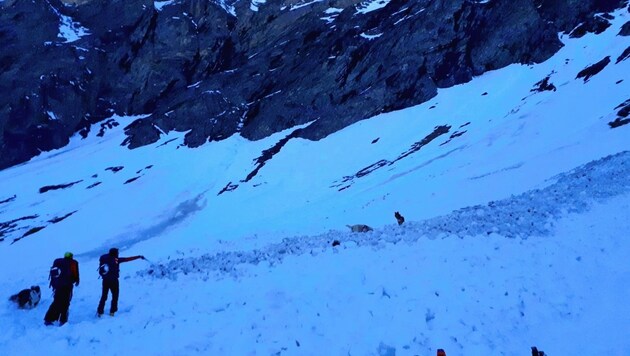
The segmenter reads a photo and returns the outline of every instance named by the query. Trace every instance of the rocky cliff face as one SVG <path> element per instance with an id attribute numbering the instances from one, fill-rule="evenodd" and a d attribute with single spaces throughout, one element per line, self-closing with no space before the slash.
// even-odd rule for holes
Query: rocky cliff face
<path id="1" fill-rule="evenodd" d="M 541 62 L 561 48 L 557 32 L 569 32 L 583 23 L 581 31 L 597 31 L 607 19 L 600 14 L 627 5 L 625 0 L 369 0 L 276 0 L 260 1 L 190 0 L 159 1 L 139 0 L 5 0 L 0 2 L 0 169 L 22 162 L 42 151 L 62 147 L 76 131 L 86 135 L 93 123 L 102 122 L 104 128 L 118 123 L 107 119 L 113 115 L 149 115 L 128 125 L 124 144 L 133 149 L 156 141 L 164 131 L 188 131 L 185 143 L 193 147 L 237 133 L 254 140 L 292 126 L 312 122 L 298 134 L 307 139 L 319 139 L 363 118 L 421 103 L 435 96 L 437 88 L 463 83 L 484 72 L 514 63 Z"/>

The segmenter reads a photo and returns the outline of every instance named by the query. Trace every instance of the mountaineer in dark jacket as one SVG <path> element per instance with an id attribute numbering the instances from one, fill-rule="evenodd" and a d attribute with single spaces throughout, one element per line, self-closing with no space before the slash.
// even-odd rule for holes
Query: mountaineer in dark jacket
<path id="1" fill-rule="evenodd" d="M 61 326 L 68 321 L 68 313 L 73 290 L 73 286 L 79 286 L 79 265 L 77 261 L 73 259 L 73 254 L 70 252 L 66 252 L 63 258 L 59 258 L 55 260 L 49 274 L 50 285 L 54 293 L 53 302 L 50 306 L 45 316 L 45 325 L 52 325 L 55 321 L 59 320 Z"/>
<path id="2" fill-rule="evenodd" d="M 104 312 L 105 303 L 110 290 L 112 294 L 112 298 L 110 310 L 110 315 L 114 316 L 118 309 L 119 285 L 119 264 L 139 259 L 145 259 L 144 256 L 123 257 L 119 257 L 119 252 L 117 248 L 111 248 L 109 253 L 101 256 L 99 262 L 100 262 L 99 273 L 102 278 L 102 295 L 97 310 L 97 316 L 101 317 Z"/>

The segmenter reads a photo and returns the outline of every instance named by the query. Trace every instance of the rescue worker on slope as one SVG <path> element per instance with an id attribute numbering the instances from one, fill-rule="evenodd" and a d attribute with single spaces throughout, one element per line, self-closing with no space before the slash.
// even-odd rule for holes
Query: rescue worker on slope
<path id="1" fill-rule="evenodd" d="M 108 254 L 102 255 L 99 261 L 100 265 L 99 269 L 99 273 L 102 278 L 102 295 L 97 310 L 97 316 L 101 317 L 104 312 L 105 303 L 107 299 L 110 290 L 112 294 L 112 297 L 110 311 L 110 315 L 114 316 L 118 309 L 119 287 L 119 264 L 139 259 L 145 259 L 145 257 L 140 255 L 131 257 L 119 257 L 119 250 L 116 248 L 111 248 Z"/>
<path id="2" fill-rule="evenodd" d="M 44 320 L 46 325 L 51 325 L 58 320 L 61 326 L 65 324 L 68 320 L 69 307 L 73 292 L 73 286 L 79 286 L 79 265 L 77 261 L 73 259 L 73 254 L 70 252 L 66 252 L 63 258 L 59 258 L 54 261 L 49 274 L 50 286 L 54 292 L 53 301 L 46 314 Z"/>

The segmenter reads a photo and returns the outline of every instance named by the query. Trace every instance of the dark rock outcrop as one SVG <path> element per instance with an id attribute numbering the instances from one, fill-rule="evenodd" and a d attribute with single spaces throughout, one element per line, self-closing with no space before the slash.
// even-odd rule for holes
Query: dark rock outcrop
<path id="1" fill-rule="evenodd" d="M 446 125 L 435 126 L 434 130 L 419 141 L 412 144 L 410 148 L 400 154 L 395 158 L 391 160 L 386 159 L 382 159 L 364 168 L 349 176 L 344 176 L 341 180 L 333 182 L 333 185 L 329 188 L 337 188 L 339 192 L 345 190 L 351 187 L 355 180 L 366 176 L 384 167 L 393 165 L 397 162 L 419 151 L 434 140 L 443 135 L 447 134 L 450 130 L 452 126 Z M 467 131 L 464 131 L 450 137 L 449 141 L 456 137 L 463 135 Z"/>
<path id="2" fill-rule="evenodd" d="M 17 197 L 18 196 L 14 194 L 14 195 L 8 198 L 1 200 L 0 199 L 0 204 L 4 204 L 14 201 Z"/>
<path id="3" fill-rule="evenodd" d="M 609 56 L 608 56 L 598 62 L 587 67 L 582 70 L 577 74 L 576 79 L 583 78 L 584 82 L 588 82 L 590 78 L 602 71 L 611 61 Z"/>
<path id="4" fill-rule="evenodd" d="M 125 181 L 124 184 L 128 184 L 133 182 L 139 179 L 140 177 L 141 176 L 137 176 L 132 178 L 131 178 Z"/>
<path id="5" fill-rule="evenodd" d="M 50 220 L 48 220 L 49 223 L 56 224 L 66 219 L 71 216 L 77 212 L 77 210 L 76 210 L 61 216 L 57 216 Z"/>
<path id="6" fill-rule="evenodd" d="M 39 193 L 41 194 L 45 193 L 49 191 L 64 189 L 71 187 L 83 181 L 81 180 L 73 182 L 64 184 L 54 185 L 44 186 L 40 188 L 39 189 Z"/>
<path id="7" fill-rule="evenodd" d="M 357 121 L 382 113 L 421 103 L 434 96 L 438 88 L 466 82 L 476 75 L 514 63 L 531 63 L 546 60 L 562 46 L 556 33 L 570 31 L 599 13 L 612 11 L 624 2 L 617 0 L 494 0 L 483 2 L 464 0 L 393 0 L 378 10 L 367 12 L 358 0 L 326 0 L 309 4 L 302 0 L 270 0 L 256 7 L 246 1 L 178 0 L 157 10 L 152 0 L 50 0 L 46 1 L 6 0 L 0 3 L 0 143 L 0 169 L 16 164 L 47 150 L 62 147 L 75 132 L 88 135 L 91 125 L 102 121 L 101 134 L 118 123 L 106 120 L 113 115 L 147 115 L 124 128 L 128 137 L 123 144 L 133 149 L 156 141 L 168 131 L 187 131 L 184 144 L 194 147 L 238 133 L 254 141 L 295 125 L 312 122 L 300 132 L 302 138 L 319 139 Z"/>
<path id="8" fill-rule="evenodd" d="M 605 31 L 611 24 L 607 19 L 602 16 L 597 15 L 587 20 L 579 25 L 569 33 L 569 38 L 580 38 L 589 33 L 599 34 Z"/>
<path id="9" fill-rule="evenodd" d="M 28 216 L 24 216 L 19 218 L 4 222 L 0 222 L 0 242 L 4 240 L 7 235 L 16 231 L 20 230 L 19 222 L 26 220 L 30 220 L 35 219 L 39 217 L 38 215 L 32 215 Z"/>
<path id="10" fill-rule="evenodd" d="M 31 228 L 27 231 L 20 237 L 16 238 L 15 237 L 11 243 L 12 244 L 13 244 L 21 240 L 26 237 L 34 234 L 44 229 L 47 226 L 37 226 Z"/>
<path id="11" fill-rule="evenodd" d="M 97 186 L 102 184 L 102 182 L 96 182 L 92 184 L 87 187 L 86 189 L 91 189 Z"/>
<path id="12" fill-rule="evenodd" d="M 537 92 L 535 93 L 546 91 L 556 91 L 557 89 L 554 84 L 550 82 L 550 79 L 551 75 L 549 75 L 542 80 L 536 83 L 534 88 L 529 91 L 532 92 Z"/>
<path id="13" fill-rule="evenodd" d="M 616 113 L 618 117 L 614 120 L 608 123 L 611 128 L 615 128 L 630 124 L 630 118 L 627 117 L 630 116 L 630 98 L 616 107 L 615 106 L 615 110 L 620 110 Z"/>
<path id="14" fill-rule="evenodd" d="M 114 173 L 116 173 L 124 169 L 124 166 L 111 166 L 113 167 L 109 167 L 105 168 L 106 171 L 110 171 Z"/>

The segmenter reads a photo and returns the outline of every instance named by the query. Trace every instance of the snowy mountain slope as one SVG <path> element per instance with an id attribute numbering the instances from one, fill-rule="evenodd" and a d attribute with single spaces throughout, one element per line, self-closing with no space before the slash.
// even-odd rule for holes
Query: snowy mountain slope
<path id="1" fill-rule="evenodd" d="M 621 262 L 629 246 L 618 238 L 628 229 L 627 169 L 596 183 L 611 189 L 592 211 L 547 216 L 556 226 L 543 224 L 534 230 L 518 227 L 515 234 L 501 228 L 488 236 L 484 228 L 463 234 L 461 226 L 486 221 L 452 215 L 448 227 L 437 234 L 425 229 L 456 209 L 505 199 L 531 190 L 552 187 L 557 175 L 595 160 L 630 149 L 629 125 L 610 128 L 630 90 L 630 60 L 616 61 L 630 44 L 630 38 L 616 35 L 629 16 L 626 10 L 615 13 L 614 25 L 601 34 L 563 40 L 566 46 L 548 62 L 533 66 L 513 66 L 483 75 L 467 84 L 443 90 L 429 103 L 361 122 L 317 142 L 291 138 L 292 129 L 253 143 L 236 136 L 192 150 L 181 146 L 183 134 L 167 134 L 159 143 L 132 151 L 119 146 L 124 137 L 122 128 L 136 118 L 115 118 L 118 124 L 97 137 L 98 127 L 86 141 L 75 138 L 67 148 L 43 154 L 22 165 L 0 172 L 0 241 L 2 290 L 7 296 L 31 284 L 45 285 L 49 263 L 68 249 L 74 252 L 83 267 L 83 282 L 75 292 L 70 324 L 60 329 L 44 329 L 40 322 L 50 299 L 47 294 L 40 309 L 18 314 L 7 304 L 1 309 L 0 320 L 11 327 L 0 339 L 6 352 L 100 352 L 111 334 L 121 341 L 114 346 L 116 352 L 145 351 L 153 354 L 216 353 L 242 354 L 261 353 L 319 354 L 327 346 L 331 354 L 369 354 L 392 347 L 400 354 L 432 354 L 438 346 L 463 354 L 516 354 L 535 343 L 552 354 L 576 354 L 578 350 L 627 354 L 630 347 L 623 339 L 621 296 L 627 295 L 628 275 Z M 236 277 L 210 269 L 174 280 L 153 279 L 140 261 L 124 266 L 120 319 L 93 321 L 100 288 L 94 270 L 98 256 L 114 245 L 128 254 L 143 253 L 155 263 L 154 272 L 168 266 L 167 259 L 213 256 L 222 251 L 266 251 L 286 237 L 304 248 L 305 241 L 342 240 L 340 254 L 328 248 L 321 253 L 289 256 L 280 263 L 236 266 Z M 391 245 L 382 241 L 396 241 L 400 230 L 393 226 L 393 211 L 400 211 L 409 221 L 400 237 L 413 243 Z M 576 77 L 583 69 L 609 56 L 613 60 L 587 81 Z M 346 224 L 367 223 L 377 230 L 365 236 L 347 234 Z M 591 342 L 566 342 L 563 334 L 596 335 Z M 587 207 L 597 194 L 568 189 Z M 280 150 L 258 170 L 255 160 L 279 146 Z M 546 77 L 556 90 L 531 92 Z M 600 323 L 615 327 L 612 333 L 598 333 Z M 626 153 L 613 161 L 627 166 Z M 525 214 L 511 205 L 506 212 Z M 489 238 L 455 238 L 482 234 Z M 558 207 L 571 213 L 571 204 Z M 557 261 L 558 269 L 547 267 Z"/>
<path id="2" fill-rule="evenodd" d="M 351 0 L 341 1 L 299 0 L 235 1 L 181 0 L 173 1 L 129 0 L 97 1 L 90 0 L 0 1 L 0 30 L 3 48 L 0 64 L 0 124 L 0 169 L 22 163 L 42 152 L 64 147 L 75 132 L 86 136 L 93 124 L 106 123 L 114 115 L 149 115 L 130 124 L 125 132 L 128 148 L 155 144 L 165 131 L 187 131 L 183 144 L 193 148 L 237 134 L 256 141 L 285 129 L 311 122 L 297 137 L 316 140 L 377 114 L 411 107 L 434 98 L 438 89 L 470 81 L 475 76 L 516 63 L 539 63 L 548 59 L 562 47 L 557 32 L 580 36 L 588 32 L 599 33 L 611 25 L 609 12 L 627 6 L 627 0 L 520 0 L 516 1 L 422 0 Z"/>
<path id="3" fill-rule="evenodd" d="M 274 264 L 280 261 L 288 254 L 303 254 L 332 246 L 333 240 L 345 246 L 349 244 L 356 246 L 368 245 L 379 246 L 384 242 L 397 243 L 403 241 L 412 242 L 422 238 L 434 239 L 452 235 L 462 238 L 481 236 L 497 236 L 527 239 L 529 235 L 546 236 L 552 233 L 554 226 L 554 221 L 562 218 L 568 213 L 584 213 L 596 202 L 604 202 L 619 195 L 623 195 L 630 191 L 630 182 L 622 179 L 630 175 L 630 168 L 627 164 L 630 159 L 630 151 L 625 152 L 592 162 L 575 170 L 557 177 L 557 181 L 543 189 L 537 189 L 503 200 L 490 202 L 486 205 L 479 205 L 460 209 L 446 215 L 418 222 L 408 222 L 403 227 L 389 226 L 371 233 L 369 240 L 357 233 L 333 231 L 321 235 L 286 238 L 280 243 L 267 245 L 261 249 L 213 253 L 198 257 L 174 259 L 164 264 L 154 266 L 143 274 L 160 278 L 176 278 L 178 274 L 207 271 L 234 272 L 240 264 L 258 264 L 265 261 Z"/>
<path id="4" fill-rule="evenodd" d="M 227 272 L 209 268 L 200 261 L 201 273 L 177 274 L 174 279 L 151 278 L 146 273 L 123 280 L 123 306 L 117 318 L 94 321 L 93 311 L 98 281 L 88 279 L 77 290 L 70 324 L 60 329 L 44 329 L 38 313 L 6 310 L 0 315 L 12 325 L 3 336 L 8 354 L 44 352 L 59 354 L 70 352 L 114 353 L 183 354 L 360 354 L 382 354 L 393 349 L 400 355 L 432 355 L 439 346 L 454 354 L 479 355 L 486 354 L 509 355 L 523 354 L 534 342 L 552 354 L 604 353 L 625 356 L 630 350 L 627 316 L 630 311 L 625 299 L 630 281 L 627 259 L 628 243 L 621 238 L 629 229 L 627 217 L 610 213 L 630 209 L 627 182 L 608 173 L 630 165 L 629 153 L 576 170 L 576 174 L 590 173 L 591 178 L 609 177 L 626 185 L 615 186 L 605 179 L 592 187 L 620 189 L 624 194 L 597 204 L 585 214 L 567 214 L 555 223 L 552 236 L 532 235 L 525 239 L 506 238 L 498 233 L 461 239 L 445 234 L 440 238 L 424 238 L 419 225 L 386 228 L 381 235 L 399 243 L 384 243 L 371 234 L 366 239 L 376 241 L 358 247 L 345 241 L 336 249 L 306 246 L 310 251 L 306 256 L 283 254 L 282 262 L 231 265 L 224 259 Z M 561 197 L 570 199 L 579 195 L 567 180 L 555 188 L 566 188 Z M 542 211 L 556 205 L 552 196 L 545 200 L 537 207 Z M 332 234 L 328 238 L 350 237 L 348 233 Z M 459 223 L 455 214 L 448 223 L 455 227 Z M 305 246 L 300 242 L 293 247 Z"/>

